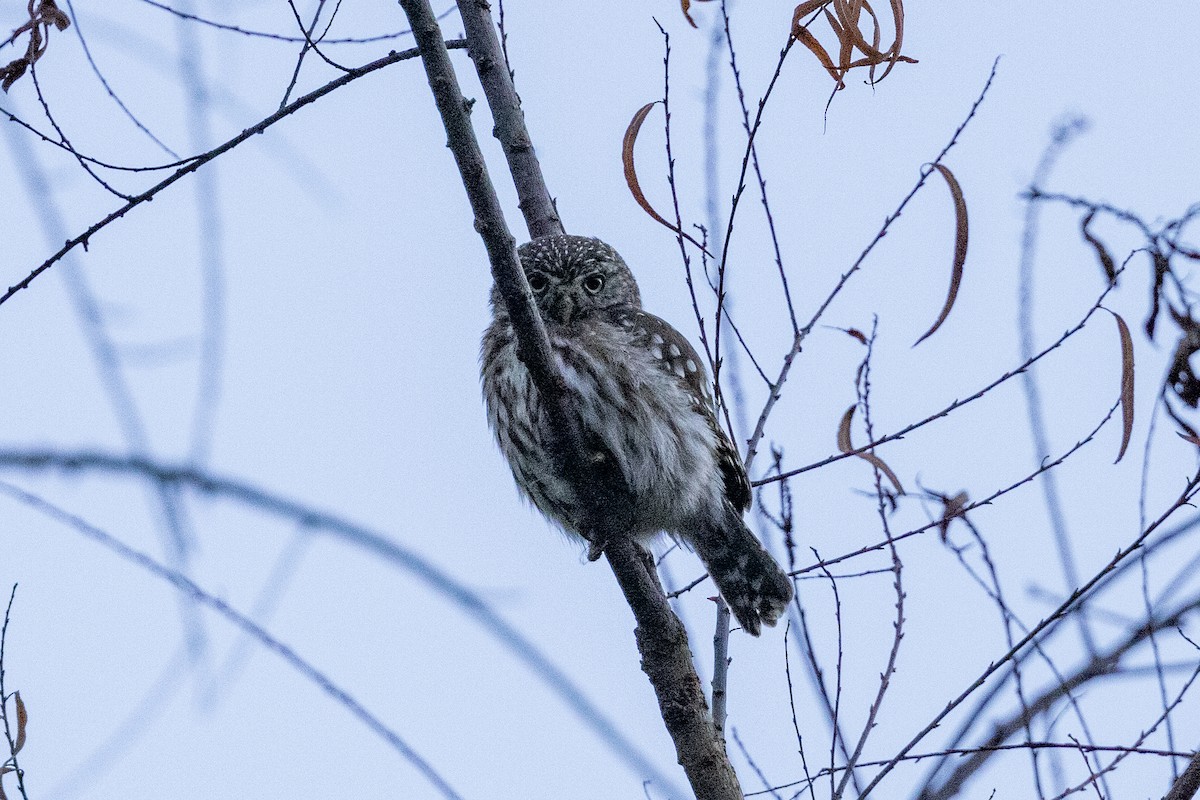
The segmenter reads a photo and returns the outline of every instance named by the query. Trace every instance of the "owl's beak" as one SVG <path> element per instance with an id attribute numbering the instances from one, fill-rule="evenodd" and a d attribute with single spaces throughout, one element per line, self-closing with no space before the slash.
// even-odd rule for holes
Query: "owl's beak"
<path id="1" fill-rule="evenodd" d="M 558 322 L 563 325 L 567 325 L 574 316 L 575 306 L 573 298 L 568 293 L 563 293 L 554 299 L 551 309 L 551 316 Z"/>

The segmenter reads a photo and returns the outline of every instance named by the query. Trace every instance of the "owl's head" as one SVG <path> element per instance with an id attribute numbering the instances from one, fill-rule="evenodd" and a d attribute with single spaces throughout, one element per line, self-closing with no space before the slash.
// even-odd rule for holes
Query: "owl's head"
<path id="1" fill-rule="evenodd" d="M 641 309 L 641 300 L 636 281 L 625 262 L 612 247 L 596 238 L 567 235 L 556 235 L 538 238 L 521 246 L 518 251 L 525 274 L 544 321 L 565 325 L 591 315 L 621 309 Z"/>

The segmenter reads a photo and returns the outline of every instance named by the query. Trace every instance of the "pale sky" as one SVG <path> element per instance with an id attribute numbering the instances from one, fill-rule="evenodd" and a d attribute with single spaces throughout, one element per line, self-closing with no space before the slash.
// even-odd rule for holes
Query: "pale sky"
<path id="1" fill-rule="evenodd" d="M 421 558 L 481 599 L 582 691 L 638 753 L 623 757 L 491 629 L 420 577 L 358 544 L 227 497 L 180 492 L 192 580 L 257 621 L 392 727 L 465 798 L 667 798 L 685 784 L 633 645 L 632 618 L 604 562 L 593 564 L 521 501 L 487 428 L 478 385 L 478 339 L 488 320 L 489 269 L 418 60 L 362 78 L 294 114 L 112 224 L 0 307 L 0 450 L 137 451 L 113 396 L 131 399 L 149 455 L 171 464 L 187 462 L 362 526 Z M 941 331 L 913 350 L 944 301 L 954 243 L 953 204 L 937 178 L 913 199 L 806 343 L 766 431 L 792 469 L 829 457 L 864 348 L 836 328 L 879 329 L 871 374 L 874 429 L 887 434 L 973 393 L 1021 363 L 1016 317 L 1023 191 L 1055 125 L 1075 114 L 1091 122 L 1064 153 L 1047 186 L 1166 221 L 1200 199 L 1194 4 L 936 2 L 907 5 L 903 63 L 873 89 L 855 72 L 825 111 L 832 80 L 802 48 L 789 55 L 757 141 L 798 316 L 806 322 L 960 125 L 1000 57 L 991 91 L 946 161 L 962 185 L 970 214 L 970 251 L 957 304 Z M 5 691 L 20 690 L 31 719 L 21 763 L 31 798 L 431 798 L 443 796 L 377 735 L 278 657 L 158 579 L 7 494 L 0 497 L 0 594 L 19 582 L 5 653 Z M 718 5 L 694 3 L 695 31 L 673 1 L 572 4 L 512 0 L 504 6 L 510 54 L 531 132 L 567 230 L 610 241 L 638 276 L 645 305 L 699 342 L 675 238 L 633 203 L 622 173 L 620 141 L 634 111 L 663 94 L 661 24 L 670 33 L 672 144 L 685 220 L 705 224 L 706 69 Z M 292 77 L 300 45 L 185 22 L 140 0 L 60 3 L 76 25 L 52 34 L 36 75 L 56 122 L 78 150 L 106 162 L 138 166 L 176 161 L 134 125 L 90 70 L 77 30 L 111 88 L 145 128 L 181 157 L 217 145 L 277 110 Z M 902 543 L 906 628 L 897 668 L 864 758 L 888 758 L 1007 648 L 997 609 L 932 531 Z M 1175 341 L 1166 322 L 1156 345 L 1141 332 L 1150 288 L 1148 258 L 1136 256 L 1106 306 L 1126 316 L 1136 340 L 1138 415 L 1128 456 L 1114 467 L 1121 427 L 1114 421 L 1057 472 L 1081 576 L 1089 577 L 1140 530 L 1138 495 L 1151 410 Z M 979 401 L 879 451 L 914 494 L 924 488 L 982 499 L 1037 467 L 1020 383 L 1013 379 Z M 0 151 L 5 203 L 0 282 L 6 288 L 122 202 L 83 173 L 75 159 L 7 123 Z M 801 780 L 780 625 L 757 639 L 733 632 L 729 723 L 771 783 Z M 1067 593 L 1039 487 L 1031 484 L 974 513 L 1016 613 L 1034 624 Z M 1054 456 L 1088 435 L 1118 397 L 1121 364 L 1114 321 L 1102 313 L 1037 368 Z M 131 476 L 5 468 L 0 476 L 166 564 L 162 494 Z M 882 541 L 869 465 L 851 458 L 792 480 L 800 567 Z M 732 313 L 772 378 L 791 338 L 756 184 L 738 210 L 729 269 Z M 1096 256 L 1079 237 L 1079 212 L 1045 207 L 1034 273 L 1034 335 L 1041 349 L 1082 318 L 1104 287 Z M 839 580 L 844 663 L 843 719 L 856 740 L 890 650 L 896 600 L 891 573 Z M 792 17 L 787 3 L 731 3 L 737 59 L 752 114 L 769 80 Z M 1128 744 L 1162 712 L 1155 682 L 1126 680 L 1089 689 L 1089 721 L 1097 744 Z M 724 50 L 719 50 L 715 124 L 719 218 L 727 214 L 746 142 Z M 1195 469 L 1195 454 L 1160 417 L 1149 463 L 1146 518 L 1165 510 Z M 175 8 L 246 30 L 298 35 L 286 2 L 176 2 Z M 829 763 L 829 735 L 791 630 L 787 641 L 797 717 L 812 770 Z M 514 233 L 525 234 L 484 102 L 465 51 L 452 53 Z M 328 37 L 366 37 L 407 27 L 395 2 L 344 0 Z M 837 617 L 828 582 L 799 582 L 818 654 L 829 671 L 839 657 Z M 659 210 L 670 209 L 660 108 L 644 125 L 636 154 L 643 187 Z M 703 584 L 679 599 L 702 679 L 712 676 L 713 587 Z M 1028 755 L 996 759 L 963 796 L 1032 797 Z M 1117 797 L 1166 791 L 1166 761 L 1133 755 L 1109 783 Z M 3 110 L 53 134 L 27 74 L 0 101 Z M 123 378 L 106 384 L 80 311 L 91 299 Z M 204 382 L 205 292 L 219 294 L 219 381 Z M 407 38 L 324 48 L 336 62 L 356 66 L 412 44 Z M 745 357 L 730 356 L 746 389 L 742 417 L 755 421 L 768 392 Z M 1142 243 L 1133 229 L 1099 217 L 1094 226 L 1119 261 Z M 929 766 L 897 768 L 873 797 L 907 797 Z M 910 498 L 888 522 L 896 533 L 924 525 L 938 509 Z M 1067 672 L 1085 656 L 1071 624 L 1051 641 L 1058 665 Z M 1178 749 L 1196 748 L 1200 729 L 1190 695 L 1173 729 Z M 309 53 L 292 98 L 340 74 Z M 691 553 L 672 553 L 663 578 L 680 586 L 703 572 Z M 1143 613 L 1136 579 L 1100 605 L 1131 618 Z M 140 193 L 166 173 L 102 172 L 119 191 Z M 839 565 L 839 575 L 891 566 L 883 551 Z M 1186 546 L 1150 574 L 1159 589 L 1194 551 Z M 731 738 L 730 750 L 747 793 L 763 786 Z M 0 0 L 0 29 L 22 24 L 26 2 Z M 1062 714 L 1049 739 L 1081 736 L 1075 718 Z M 922 742 L 914 752 L 936 751 L 962 715 Z M 198 656 L 186 656 L 185 618 L 203 636 Z M 1175 661 L 1197 660 L 1175 635 L 1166 645 Z M 195 413 L 202 392 L 215 396 L 211 419 Z M 1095 636 L 1106 643 L 1122 629 L 1101 620 Z M 1062 769 L 1085 775 L 1078 753 L 1065 754 Z M 769 548 L 782 555 L 780 533 L 765 526 Z M 454 13 L 442 22 L 448 38 L 462 32 Z M 1027 679 L 1037 688 L 1050 679 L 1041 665 Z M 296 4 L 309 21 L 317 3 Z"/>

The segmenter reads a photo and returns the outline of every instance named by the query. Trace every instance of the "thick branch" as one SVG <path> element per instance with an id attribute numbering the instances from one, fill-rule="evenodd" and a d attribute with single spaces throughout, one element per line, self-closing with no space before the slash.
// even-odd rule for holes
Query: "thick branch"
<path id="1" fill-rule="evenodd" d="M 458 0 L 458 8 L 465 29 L 469 53 L 474 63 L 495 123 L 493 134 L 501 142 L 519 198 L 519 207 L 523 214 L 531 238 L 565 233 L 564 229 L 547 187 L 526 125 L 512 77 L 506 65 L 500 43 L 490 15 L 490 4 L 485 0 Z"/>
<path id="2" fill-rule="evenodd" d="M 671 611 L 646 552 L 627 536 L 616 511 L 632 507 L 627 498 L 613 496 L 621 491 L 607 488 L 611 482 L 594 479 L 595 465 L 588 459 L 579 419 L 563 387 L 563 380 L 553 359 L 547 335 L 521 267 L 470 122 L 468 110 L 428 0 L 400 0 L 414 33 L 436 103 L 476 219 L 475 225 L 486 245 L 496 286 L 506 304 L 518 343 L 519 354 L 545 404 L 554 440 L 552 447 L 558 467 L 577 490 L 584 505 L 586 537 L 605 553 L 637 620 L 636 636 L 643 667 L 657 694 L 664 722 L 675 744 L 677 755 L 698 797 L 708 800 L 740 800 L 742 794 L 734 771 L 713 732 L 712 721 L 691 660 L 685 629 Z"/>
<path id="3" fill-rule="evenodd" d="M 1185 771 L 1173 785 L 1163 800 L 1192 800 L 1200 789 L 1200 752 L 1196 752 Z"/>
<path id="4" fill-rule="evenodd" d="M 661 715 L 675 745 L 678 760 L 685 770 L 697 798 L 704 800 L 739 800 L 743 797 L 739 783 L 722 743 L 714 734 L 713 724 L 699 679 L 693 666 L 686 630 L 667 603 L 655 573 L 651 556 L 632 539 L 622 537 L 609 543 L 605 552 L 637 621 L 635 635 L 642 658 L 642 668 L 649 678 L 657 696 Z"/>

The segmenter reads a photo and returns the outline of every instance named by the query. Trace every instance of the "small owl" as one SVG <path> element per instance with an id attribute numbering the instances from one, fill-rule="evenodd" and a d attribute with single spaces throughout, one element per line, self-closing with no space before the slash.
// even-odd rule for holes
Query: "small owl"
<path id="1" fill-rule="evenodd" d="M 538 238 L 518 249 L 522 265 L 546 327 L 551 347 L 581 422 L 588 456 L 601 479 L 618 482 L 629 507 L 611 509 L 630 534 L 644 540 L 664 531 L 687 542 L 701 558 L 736 619 L 747 632 L 758 636 L 762 623 L 774 626 L 794 593 L 789 579 L 747 528 L 742 518 L 751 501 L 750 485 L 741 460 L 716 420 L 705 366 L 688 341 L 665 321 L 642 310 L 638 286 L 627 265 L 612 247 L 595 238 L 562 235 Z M 577 488 L 558 473 L 548 446 L 552 434 L 537 391 L 517 352 L 516 339 L 505 304 L 494 287 L 491 299 L 493 320 L 482 338 L 481 374 L 489 421 L 519 488 L 539 510 L 569 533 L 582 536 L 584 514 Z"/>

